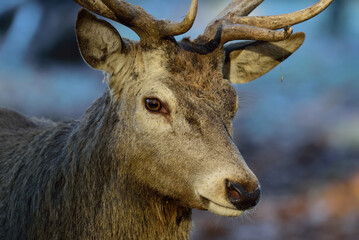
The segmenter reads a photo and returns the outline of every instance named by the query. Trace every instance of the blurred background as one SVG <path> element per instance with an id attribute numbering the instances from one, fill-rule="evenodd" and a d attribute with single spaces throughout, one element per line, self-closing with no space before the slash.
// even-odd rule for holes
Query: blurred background
<path id="1" fill-rule="evenodd" d="M 258 207 L 245 216 L 237 218 L 223 218 L 204 211 L 194 211 L 193 239 L 241 239 L 245 240 L 264 239 L 270 240 L 291 239 L 358 239 L 359 233 L 359 42 L 359 0 L 336 0 L 327 10 L 315 18 L 294 27 L 294 31 L 304 31 L 307 35 L 304 45 L 291 57 L 268 74 L 249 84 L 237 85 L 240 101 L 240 108 L 234 123 L 235 140 L 248 164 L 260 179 L 263 191 L 262 199 Z M 78 6 L 70 0 L 1 0 L 0 9 L 0 106 L 17 110 L 27 115 L 62 120 L 79 118 L 95 99 L 101 95 L 105 87 L 102 81 L 102 73 L 91 69 L 83 62 L 77 49 L 74 28 Z M 166 18 L 178 21 L 186 14 L 191 0 L 150 0 L 136 1 L 128 1 L 140 5 L 157 18 Z M 186 36 L 196 37 L 215 16 L 228 4 L 231 0 L 199 0 L 199 12 L 194 26 Z M 268 15 L 292 12 L 314 4 L 316 0 L 287 1 L 283 0 L 266 0 L 251 15 Z M 134 33 L 123 26 L 115 25 L 123 37 L 139 39 Z"/>

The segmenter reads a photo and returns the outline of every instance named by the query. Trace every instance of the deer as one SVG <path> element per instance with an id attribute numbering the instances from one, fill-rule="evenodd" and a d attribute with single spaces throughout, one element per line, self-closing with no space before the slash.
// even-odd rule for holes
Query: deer
<path id="1" fill-rule="evenodd" d="M 204 33 L 193 40 L 186 38 L 178 42 L 174 37 L 185 33 L 191 28 L 197 14 L 198 0 L 192 0 L 189 11 L 182 21 L 158 20 L 141 8 L 122 0 L 75 0 L 82 8 L 78 13 L 76 24 L 76 35 L 80 52 L 84 60 L 90 67 L 104 72 L 104 81 L 108 86 L 102 95 L 91 105 L 80 119 L 61 122 L 32 118 L 4 108 L 0 108 L 0 239 L 189 239 L 192 225 L 192 209 L 206 210 L 221 216 L 236 217 L 256 206 L 260 199 L 261 189 L 258 179 L 249 168 L 233 141 L 232 122 L 238 108 L 238 96 L 232 84 L 247 83 L 265 74 L 287 58 L 301 46 L 305 38 L 305 33 L 293 33 L 292 26 L 316 16 L 331 4 L 332 0 L 321 0 L 309 7 L 289 14 L 270 16 L 247 16 L 264 0 L 234 0 L 205 28 Z M 123 38 L 107 20 L 97 18 L 93 13 L 117 22 L 133 30 L 140 37 L 139 42 Z"/>

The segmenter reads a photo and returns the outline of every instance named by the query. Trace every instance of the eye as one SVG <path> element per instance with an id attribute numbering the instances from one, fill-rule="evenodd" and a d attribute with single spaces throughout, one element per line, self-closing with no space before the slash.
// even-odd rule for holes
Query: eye
<path id="1" fill-rule="evenodd" d="M 146 109 L 152 112 L 157 112 L 161 111 L 162 107 L 162 105 L 161 101 L 156 98 L 146 98 L 145 101 L 145 105 Z"/>

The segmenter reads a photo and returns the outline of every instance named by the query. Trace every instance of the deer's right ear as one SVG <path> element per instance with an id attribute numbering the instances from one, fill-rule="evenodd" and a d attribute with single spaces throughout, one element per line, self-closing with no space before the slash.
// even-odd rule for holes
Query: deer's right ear
<path id="1" fill-rule="evenodd" d="M 76 33 L 77 39 L 81 54 L 85 61 L 92 67 L 96 69 L 101 70 L 107 71 L 109 66 L 106 65 L 106 61 L 109 56 L 116 52 L 121 51 L 123 43 L 121 37 L 113 26 L 104 20 L 98 19 L 92 14 L 88 11 L 84 9 L 81 9 L 78 14 L 76 25 Z"/>

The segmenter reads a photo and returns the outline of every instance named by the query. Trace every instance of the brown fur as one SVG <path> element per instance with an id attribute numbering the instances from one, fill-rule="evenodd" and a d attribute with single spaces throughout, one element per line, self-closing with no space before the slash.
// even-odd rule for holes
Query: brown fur
<path id="1" fill-rule="evenodd" d="M 90 107 L 80 121 L 72 121 L 56 124 L 27 118 L 10 110 L 1 109 L 0 118 L 0 239 L 182 239 L 187 239 L 191 225 L 191 207 L 204 208 L 184 199 L 176 200 L 177 193 L 169 197 L 155 190 L 163 188 L 162 183 L 157 187 L 135 178 L 137 174 L 149 174 L 132 162 L 148 161 L 152 153 L 139 152 L 134 155 L 125 149 L 141 148 L 141 145 L 134 146 L 136 139 L 126 128 L 128 123 L 117 114 L 121 106 L 117 99 L 121 99 L 122 90 L 113 95 L 108 91 Z M 173 62 L 167 61 L 167 65 L 174 78 L 165 83 L 184 100 L 179 105 L 185 112 L 188 124 L 208 135 L 207 131 L 202 131 L 210 122 L 204 122 L 203 114 L 211 116 L 219 121 L 230 122 L 226 114 L 234 115 L 236 94 L 228 82 L 222 79 L 205 56 L 197 56 L 192 53 L 180 50 L 175 56 L 179 67 L 187 71 L 174 70 Z M 192 97 L 206 99 L 203 106 L 197 104 Z M 192 61 L 196 58 L 197 65 L 195 69 L 190 68 L 188 61 Z M 204 75 L 197 75 L 200 69 L 205 69 Z M 230 103 L 230 108 L 224 108 L 227 99 Z M 134 80 L 134 87 L 141 79 Z M 126 146 L 121 146 L 123 142 L 128 142 Z M 162 177 L 166 181 L 170 181 L 168 177 Z M 203 109 L 196 113 L 195 109 Z M 124 88 L 118 85 L 119 90 Z"/>
<path id="2" fill-rule="evenodd" d="M 153 42 L 139 43 L 123 39 L 110 24 L 98 19 L 85 10 L 80 10 L 76 27 L 80 50 L 85 60 L 90 66 L 106 72 L 105 80 L 110 88 L 88 110 L 80 120 L 56 123 L 50 121 L 27 118 L 10 110 L 0 109 L 0 239 L 188 239 L 191 226 L 191 208 L 197 208 L 228 216 L 239 216 L 243 211 L 228 198 L 227 181 L 240 185 L 249 192 L 259 190 L 258 180 L 247 166 L 233 142 L 231 129 L 232 121 L 238 107 L 236 91 L 222 74 L 225 61 L 238 61 L 227 57 L 223 48 L 216 49 L 207 44 L 202 46 L 187 39 L 178 43 L 171 37 Z M 157 97 L 169 107 L 167 114 L 148 111 L 144 105 L 144 98 Z M 230 79 L 240 74 L 231 74 L 228 79 L 233 82 L 246 81 L 252 79 Z M 250 56 L 252 51 L 241 50 L 245 56 Z M 299 36 L 300 40 L 294 46 L 300 45 L 304 37 Z M 258 43 L 259 48 L 266 48 L 266 44 Z M 242 54 L 237 54 L 240 63 Z M 291 45 L 289 40 L 283 45 Z"/>

